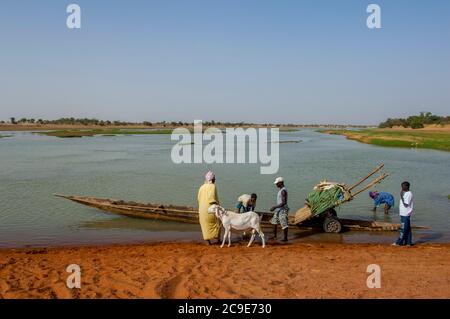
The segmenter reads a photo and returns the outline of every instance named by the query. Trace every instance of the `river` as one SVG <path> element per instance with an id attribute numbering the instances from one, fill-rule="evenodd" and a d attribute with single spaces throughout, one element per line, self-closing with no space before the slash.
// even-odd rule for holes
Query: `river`
<path id="1" fill-rule="evenodd" d="M 134 219 L 112 215 L 53 196 L 54 193 L 113 198 L 148 202 L 167 203 L 195 206 L 197 191 L 203 180 L 203 174 L 209 167 L 215 171 L 220 200 L 224 207 L 233 207 L 239 194 L 254 192 L 258 194 L 257 210 L 268 210 L 274 203 L 277 190 L 273 184 L 275 176 L 284 176 L 289 192 L 289 204 L 292 213 L 301 207 L 306 196 L 315 184 L 324 179 L 352 184 L 382 162 L 390 176 L 376 188 L 396 195 L 396 206 L 387 217 L 380 208 L 376 214 L 371 211 L 372 203 L 366 192 L 337 210 L 338 216 L 398 222 L 398 197 L 401 181 L 409 180 L 415 200 L 413 224 L 430 227 L 430 229 L 414 231 L 414 241 L 419 242 L 450 242 L 450 200 L 446 198 L 450 191 L 450 153 L 438 151 L 379 147 L 347 140 L 343 137 L 318 133 L 313 130 L 303 129 L 299 131 L 279 133 L 281 140 L 301 140 L 301 143 L 280 143 L 280 169 L 277 175 L 260 175 L 260 164 L 173 164 L 170 155 L 173 144 L 169 135 L 131 135 L 109 137 L 103 136 L 63 139 L 38 135 L 28 132 L 6 132 L 10 137 L 0 139 L 0 244 L 1 248 L 145 242 L 175 240 L 186 241 L 201 240 L 199 226 Z M 346 232 L 339 234 L 327 234 L 307 231 L 291 232 L 291 239 L 301 241 L 366 242 L 391 243 L 397 236 L 397 232 Z"/>

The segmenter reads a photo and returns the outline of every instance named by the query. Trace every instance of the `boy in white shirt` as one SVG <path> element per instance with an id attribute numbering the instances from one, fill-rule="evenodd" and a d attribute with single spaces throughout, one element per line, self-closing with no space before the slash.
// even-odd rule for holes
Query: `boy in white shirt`
<path id="1" fill-rule="evenodd" d="M 396 242 L 392 245 L 398 245 L 402 246 L 406 245 L 411 246 L 413 245 L 412 240 L 412 235 L 410 218 L 413 211 L 413 196 L 410 190 L 410 183 L 405 181 L 401 184 L 402 190 L 400 194 L 399 212 L 401 220 L 401 225 L 400 236 Z"/>

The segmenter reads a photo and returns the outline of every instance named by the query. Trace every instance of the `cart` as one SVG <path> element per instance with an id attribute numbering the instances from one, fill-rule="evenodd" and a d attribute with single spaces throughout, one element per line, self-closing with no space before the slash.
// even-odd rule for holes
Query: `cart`
<path id="1" fill-rule="evenodd" d="M 305 206 L 297 211 L 293 220 L 292 224 L 303 227 L 308 225 L 313 226 L 321 226 L 324 232 L 329 233 L 337 233 L 342 232 L 343 224 L 337 215 L 335 208 L 347 202 L 351 201 L 355 197 L 385 179 L 389 174 L 383 173 L 365 186 L 357 190 L 355 189 L 372 176 L 383 169 L 384 164 L 381 164 L 363 178 L 350 187 L 345 184 L 323 181 L 316 185 L 305 202 Z"/>

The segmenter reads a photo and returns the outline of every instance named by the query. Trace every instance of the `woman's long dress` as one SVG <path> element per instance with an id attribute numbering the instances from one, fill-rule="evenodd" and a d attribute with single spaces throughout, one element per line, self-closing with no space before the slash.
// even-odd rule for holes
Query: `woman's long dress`
<path id="1" fill-rule="evenodd" d="M 200 188 L 198 194 L 199 215 L 199 219 L 204 240 L 208 240 L 218 238 L 220 230 L 220 225 L 214 213 L 208 213 L 208 209 L 211 205 L 215 204 L 219 204 L 219 201 L 215 184 L 211 183 L 204 183 Z"/>

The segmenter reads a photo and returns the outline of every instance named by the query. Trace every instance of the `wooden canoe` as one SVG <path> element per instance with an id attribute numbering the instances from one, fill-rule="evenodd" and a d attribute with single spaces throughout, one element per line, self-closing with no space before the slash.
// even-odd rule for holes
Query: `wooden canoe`
<path id="1" fill-rule="evenodd" d="M 196 208 L 187 206 L 182 206 L 147 203 L 142 203 L 112 199 L 107 199 L 101 198 L 55 194 L 55 196 L 61 197 L 78 203 L 104 211 L 129 217 L 187 223 L 198 224 L 198 213 Z M 400 224 L 389 223 L 385 222 L 357 220 L 349 219 L 340 219 L 343 226 L 349 229 L 356 230 L 385 231 L 396 231 L 400 229 Z M 270 220 L 274 214 L 270 212 L 259 212 L 263 215 L 262 222 L 263 226 L 267 227 L 270 226 Z M 312 220 L 296 225 L 301 228 L 305 228 L 309 229 L 317 227 Z M 294 220 L 294 216 L 290 216 L 290 224 L 295 226 Z"/>
<path id="2" fill-rule="evenodd" d="M 198 212 L 197 208 L 186 206 L 168 205 L 164 204 L 146 203 L 142 203 L 112 199 L 78 196 L 71 196 L 56 194 L 55 195 L 81 204 L 108 212 L 129 217 L 167 221 L 198 224 Z M 268 224 L 273 214 L 271 213 L 263 213 L 263 223 Z"/>

